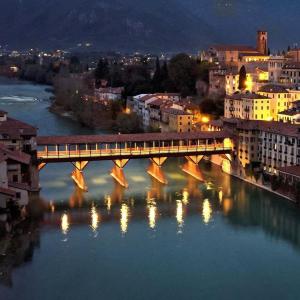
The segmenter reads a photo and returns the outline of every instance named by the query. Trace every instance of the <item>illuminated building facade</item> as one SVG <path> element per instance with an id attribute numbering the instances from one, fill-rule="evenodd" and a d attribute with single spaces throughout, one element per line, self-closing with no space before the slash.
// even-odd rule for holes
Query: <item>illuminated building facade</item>
<path id="1" fill-rule="evenodd" d="M 292 101 L 293 101 L 292 97 L 292 93 L 284 87 L 279 85 L 271 84 L 270 84 L 263 86 L 257 93 L 261 95 L 270 98 L 270 116 L 272 120 L 278 120 L 278 113 L 282 111 L 287 110 L 290 106 Z M 269 119 L 264 119 L 267 120 Z"/>
<path id="2" fill-rule="evenodd" d="M 300 100 L 299 100 L 292 103 L 292 107 L 291 108 L 284 111 L 278 113 L 278 121 L 285 122 L 293 124 L 300 124 Z"/>
<path id="3" fill-rule="evenodd" d="M 191 132 L 192 128 L 193 114 L 187 112 L 183 110 L 171 108 L 167 108 L 162 111 L 165 120 L 168 120 L 168 128 L 167 130 L 171 132 Z"/>
<path id="4" fill-rule="evenodd" d="M 226 95 L 224 103 L 224 114 L 225 118 L 236 118 L 248 120 L 269 120 L 273 117 L 271 113 L 271 101 L 273 100 L 265 96 L 254 93 L 247 92 L 245 93 L 238 93 L 231 95 Z"/>
<path id="5" fill-rule="evenodd" d="M 272 56 L 269 58 L 268 65 L 269 81 L 272 83 L 278 83 L 280 82 L 280 78 L 282 73 L 282 69 L 285 64 L 287 59 L 283 56 Z"/>

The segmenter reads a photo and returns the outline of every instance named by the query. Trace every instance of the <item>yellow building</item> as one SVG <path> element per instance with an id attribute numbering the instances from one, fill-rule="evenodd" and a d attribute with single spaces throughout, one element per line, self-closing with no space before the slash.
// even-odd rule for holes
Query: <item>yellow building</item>
<path id="1" fill-rule="evenodd" d="M 265 96 L 260 95 L 255 93 L 245 92 L 247 93 L 236 93 L 232 95 L 226 95 L 224 103 L 224 114 L 225 118 L 236 118 L 248 120 L 270 120 L 274 117 L 271 113 L 271 99 Z"/>
<path id="2" fill-rule="evenodd" d="M 162 110 L 163 115 L 163 119 L 168 122 L 168 129 L 166 129 L 170 132 L 188 132 L 192 131 L 192 126 L 193 114 L 186 112 L 183 110 L 172 108 L 166 108 Z"/>
<path id="3" fill-rule="evenodd" d="M 259 89 L 258 94 L 267 97 L 271 99 L 270 104 L 271 104 L 270 108 L 271 108 L 270 116 L 271 116 L 273 120 L 277 121 L 278 119 L 278 113 L 282 111 L 287 110 L 290 106 L 293 100 L 292 98 L 292 94 L 285 87 L 278 85 L 273 84 L 269 84 L 264 86 L 263 86 Z"/>

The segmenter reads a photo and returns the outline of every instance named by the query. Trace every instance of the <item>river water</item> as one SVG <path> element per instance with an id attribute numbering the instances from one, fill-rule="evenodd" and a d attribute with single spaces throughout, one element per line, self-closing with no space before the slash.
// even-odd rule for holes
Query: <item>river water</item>
<path id="1" fill-rule="evenodd" d="M 163 168 L 169 184 L 164 186 L 151 179 L 146 171 L 149 164 L 148 160 L 133 160 L 124 168 L 129 187 L 126 191 L 117 185 L 109 174 L 113 162 L 91 162 L 84 172 L 89 191 L 84 193 L 76 189 L 70 177 L 72 164 L 59 164 L 47 165 L 41 172 L 41 198 L 49 207 L 40 223 L 21 228 L 15 236 L 0 240 L 0 299 L 155 299 L 299 299 L 300 257 L 300 215 L 299 208 L 283 199 L 224 174 L 216 167 L 205 162 L 200 165 L 206 182 L 200 183 L 185 175 L 180 168 L 184 161 L 180 159 L 168 159 Z M 8 111 L 9 115 L 37 126 L 41 135 L 96 134 L 91 130 L 84 128 L 69 119 L 54 115 L 48 111 L 50 94 L 45 91 L 45 87 L 17 81 L 0 79 L 0 109 Z"/>

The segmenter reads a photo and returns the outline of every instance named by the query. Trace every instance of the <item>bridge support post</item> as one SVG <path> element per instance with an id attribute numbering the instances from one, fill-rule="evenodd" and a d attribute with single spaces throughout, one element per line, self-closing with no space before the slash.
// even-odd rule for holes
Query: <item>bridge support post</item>
<path id="1" fill-rule="evenodd" d="M 223 154 L 222 156 L 221 154 L 222 161 L 221 165 L 222 171 L 226 173 L 231 174 L 232 166 L 232 155 L 230 154 Z"/>
<path id="2" fill-rule="evenodd" d="M 115 165 L 111 171 L 110 175 L 123 187 L 126 188 L 128 188 L 128 183 L 126 179 L 124 174 L 123 169 L 126 165 L 128 163 L 129 159 L 122 159 L 118 160 L 115 160 L 113 161 Z"/>
<path id="3" fill-rule="evenodd" d="M 46 163 L 39 163 L 38 166 L 38 171 L 42 170 L 46 165 Z"/>
<path id="4" fill-rule="evenodd" d="M 75 183 L 81 190 L 86 191 L 88 190 L 88 188 L 85 182 L 84 176 L 83 173 L 84 168 L 87 166 L 88 162 L 89 161 L 81 161 L 83 162 L 78 162 L 72 163 L 74 166 L 75 167 L 72 173 L 71 172 L 71 177 Z"/>
<path id="5" fill-rule="evenodd" d="M 162 168 L 163 163 L 166 161 L 167 157 L 158 157 L 156 158 L 151 158 L 151 163 L 147 171 L 148 174 L 158 181 L 163 184 L 167 184 L 168 183 L 163 172 L 161 166 Z"/>
<path id="6" fill-rule="evenodd" d="M 195 156 L 186 156 L 187 162 L 181 167 L 182 171 L 186 173 L 196 179 L 200 181 L 204 181 L 204 179 L 201 171 L 200 170 L 198 163 L 202 160 L 203 156 L 204 155 L 197 155 Z"/>

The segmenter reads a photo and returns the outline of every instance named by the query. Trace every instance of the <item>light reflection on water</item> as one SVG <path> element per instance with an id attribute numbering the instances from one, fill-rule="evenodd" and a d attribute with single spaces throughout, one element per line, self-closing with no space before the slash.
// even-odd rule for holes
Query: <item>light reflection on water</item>
<path id="1" fill-rule="evenodd" d="M 205 199 L 203 203 L 203 208 L 202 213 L 203 221 L 206 225 L 207 224 L 210 222 L 212 215 L 212 209 L 210 203 L 208 199 Z"/>
<path id="2" fill-rule="evenodd" d="M 66 235 L 67 235 L 68 232 L 70 228 L 69 218 L 67 214 L 68 213 L 64 213 L 61 218 L 61 229 L 63 234 Z"/>
<path id="3" fill-rule="evenodd" d="M 96 232 L 98 228 L 100 220 L 100 213 L 98 213 L 95 206 L 93 205 L 92 204 L 91 213 L 91 227 L 94 233 L 95 232 Z"/>
<path id="4" fill-rule="evenodd" d="M 129 220 L 130 210 L 129 206 L 125 203 L 124 202 L 121 206 L 120 213 L 120 227 L 122 234 L 126 234 L 127 233 Z"/>

